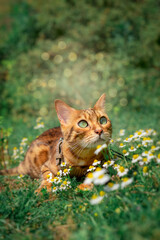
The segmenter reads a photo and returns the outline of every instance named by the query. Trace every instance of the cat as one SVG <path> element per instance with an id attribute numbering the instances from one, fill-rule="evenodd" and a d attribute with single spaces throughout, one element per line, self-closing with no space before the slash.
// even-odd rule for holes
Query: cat
<path id="1" fill-rule="evenodd" d="M 55 100 L 55 107 L 60 124 L 60 127 L 53 128 L 46 131 L 33 141 L 30 146 L 23 161 L 17 167 L 7 170 L 0 170 L 0 175 L 17 175 L 19 174 L 28 175 L 32 178 L 42 178 L 41 184 L 37 191 L 40 192 L 42 188 L 46 187 L 48 191 L 51 191 L 51 182 L 47 181 L 49 172 L 55 177 L 60 168 L 60 164 L 63 160 L 67 165 L 72 167 L 70 175 L 72 176 L 81 177 L 85 175 L 88 168 L 93 162 L 95 159 L 100 160 L 104 159 L 101 152 L 96 157 L 95 152 L 97 145 L 104 144 L 104 143 L 108 144 L 111 138 L 112 132 L 112 125 L 108 116 L 105 112 L 105 100 L 106 96 L 104 93 L 98 100 L 93 108 L 91 108 L 84 110 L 77 110 L 71 107 L 61 100 Z"/>

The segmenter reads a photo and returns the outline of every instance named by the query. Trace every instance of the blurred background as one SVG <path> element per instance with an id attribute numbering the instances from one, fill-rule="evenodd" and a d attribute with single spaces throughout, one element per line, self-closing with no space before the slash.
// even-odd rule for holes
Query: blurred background
<path id="1" fill-rule="evenodd" d="M 32 129 L 36 118 L 43 117 L 47 128 L 53 127 L 58 123 L 54 107 L 54 99 L 58 98 L 77 108 L 91 107 L 103 92 L 107 94 L 106 110 L 113 123 L 113 131 L 122 128 L 134 129 L 148 127 L 158 129 L 159 125 L 160 81 L 160 1 L 154 0 L 113 0 L 34 0 L 0 0 L 0 115 L 4 117 L 6 125 L 11 126 L 18 130 L 19 126 L 25 126 L 25 129 Z"/>

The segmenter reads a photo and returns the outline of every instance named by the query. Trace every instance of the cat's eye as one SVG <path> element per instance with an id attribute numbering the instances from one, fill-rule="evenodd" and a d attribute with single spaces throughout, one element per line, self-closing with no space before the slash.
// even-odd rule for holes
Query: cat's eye
<path id="1" fill-rule="evenodd" d="M 103 116 L 103 117 L 100 118 L 100 123 L 103 125 L 107 123 L 107 118 Z"/>
<path id="2" fill-rule="evenodd" d="M 82 120 L 78 122 L 79 127 L 84 128 L 86 128 L 88 125 L 87 121 L 83 120 Z"/>

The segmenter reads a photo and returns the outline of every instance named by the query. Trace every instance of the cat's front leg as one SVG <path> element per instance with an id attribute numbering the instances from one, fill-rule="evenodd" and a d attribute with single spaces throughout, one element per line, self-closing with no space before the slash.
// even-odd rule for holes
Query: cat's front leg
<path id="1" fill-rule="evenodd" d="M 41 167 L 41 171 L 42 179 L 41 184 L 37 190 L 34 192 L 39 194 L 43 188 L 46 188 L 48 192 L 51 192 L 52 188 L 52 182 L 49 181 L 49 174 L 53 180 L 54 176 L 55 177 L 58 171 L 58 167 L 56 165 L 52 166 L 52 168 L 50 168 L 51 166 L 51 164 L 47 164 L 47 162 Z"/>

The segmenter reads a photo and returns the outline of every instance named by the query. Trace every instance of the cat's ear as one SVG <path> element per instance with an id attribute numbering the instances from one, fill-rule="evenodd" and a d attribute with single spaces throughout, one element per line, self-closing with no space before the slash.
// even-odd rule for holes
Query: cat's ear
<path id="1" fill-rule="evenodd" d="M 75 112 L 76 110 L 73 108 L 72 108 L 66 104 L 66 103 L 61 100 L 57 99 L 56 101 L 55 99 L 55 107 L 57 114 L 59 120 L 62 125 L 66 125 L 68 123 L 72 116 Z"/>
<path id="2" fill-rule="evenodd" d="M 94 109 L 99 110 L 105 111 L 105 106 L 106 94 L 105 93 L 101 95 L 101 96 L 96 103 L 94 107 Z"/>

